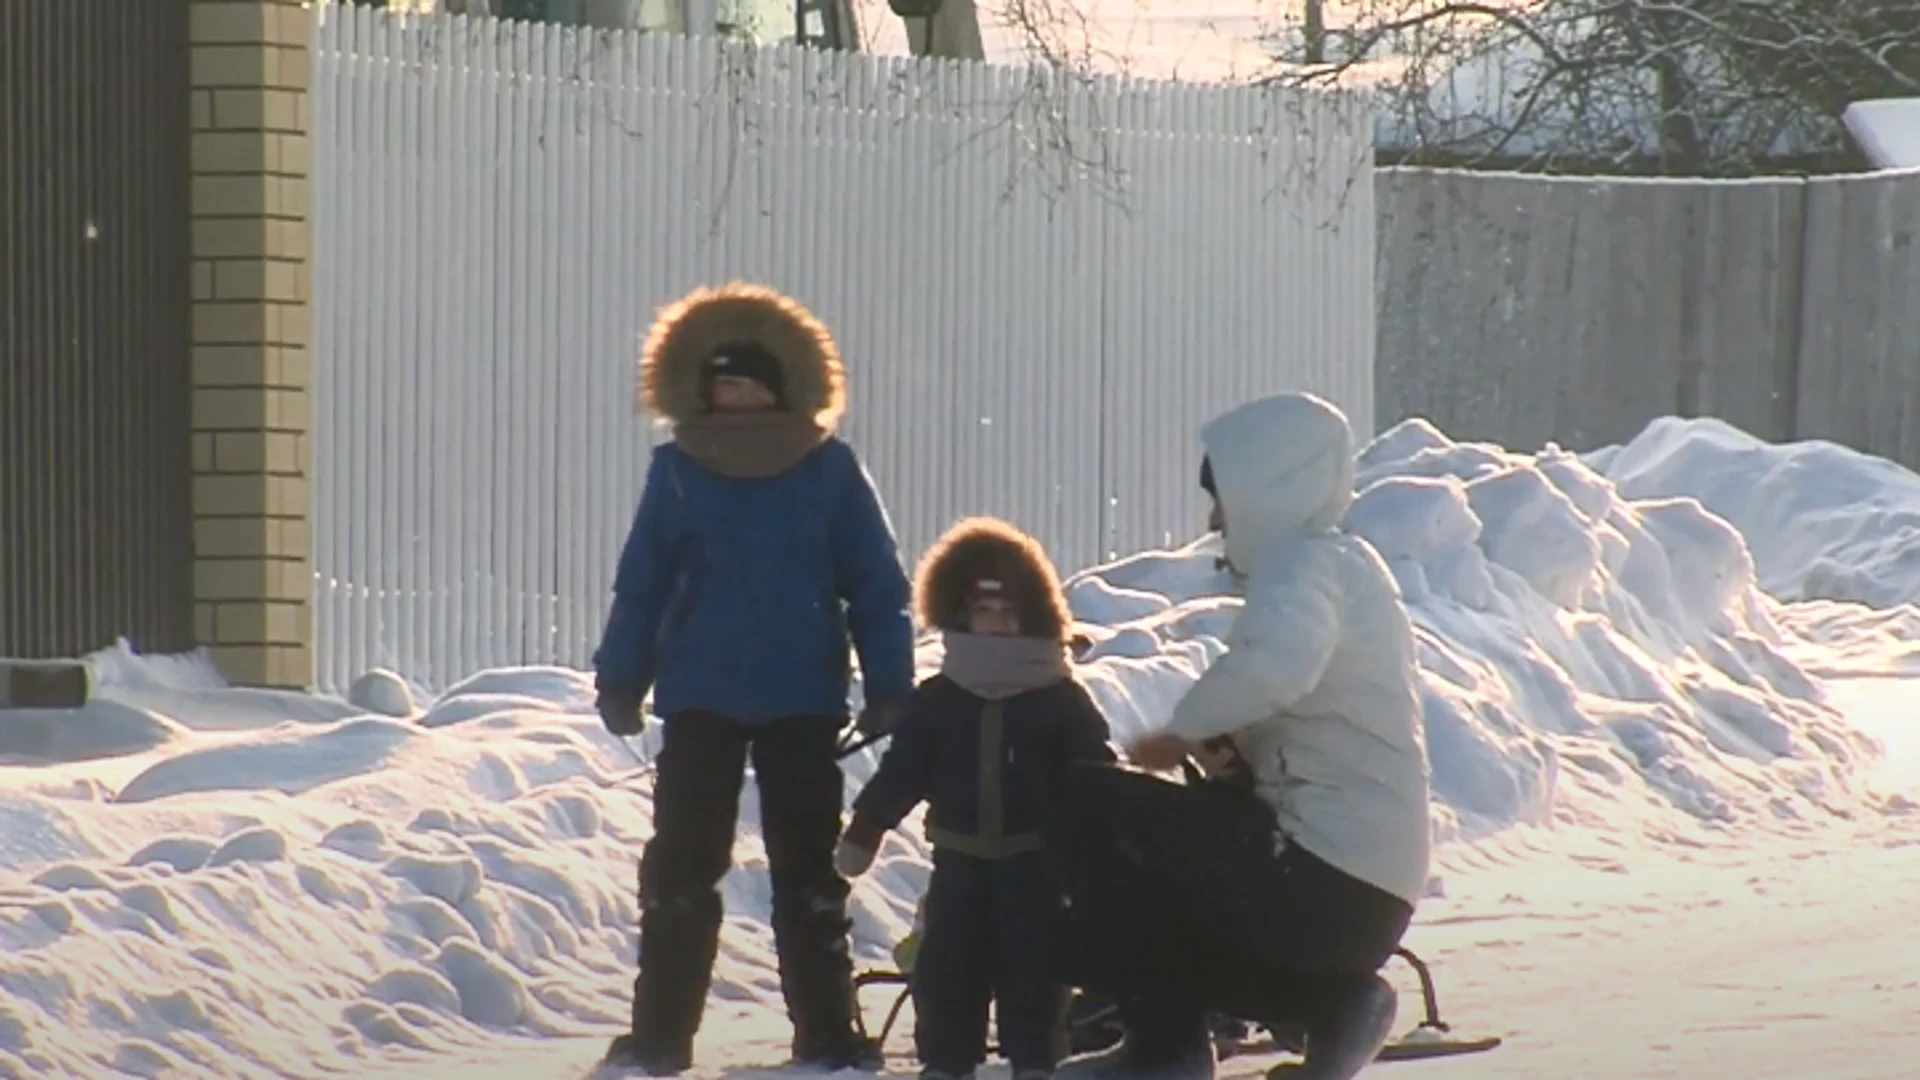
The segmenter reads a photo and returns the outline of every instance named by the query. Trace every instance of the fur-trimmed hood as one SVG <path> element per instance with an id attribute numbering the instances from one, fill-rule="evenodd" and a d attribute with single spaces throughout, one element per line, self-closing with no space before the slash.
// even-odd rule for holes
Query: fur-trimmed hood
<path id="1" fill-rule="evenodd" d="M 768 286 L 732 281 L 724 286 L 699 288 L 660 309 L 644 341 L 639 360 L 639 407 L 659 420 L 676 423 L 698 414 L 703 409 L 701 367 L 723 345 L 750 341 L 771 353 L 783 367 L 786 400 L 793 412 L 813 416 L 823 429 L 835 429 L 845 407 L 845 372 L 837 345 L 828 328 L 797 300 Z"/>
<path id="2" fill-rule="evenodd" d="M 914 580 L 914 612 L 924 628 L 964 632 L 967 598 L 974 582 L 986 576 L 1003 581 L 1016 599 L 1024 636 L 1066 641 L 1074 622 L 1055 568 L 1041 545 L 1014 525 L 993 517 L 973 517 L 957 522 L 922 556 Z"/>

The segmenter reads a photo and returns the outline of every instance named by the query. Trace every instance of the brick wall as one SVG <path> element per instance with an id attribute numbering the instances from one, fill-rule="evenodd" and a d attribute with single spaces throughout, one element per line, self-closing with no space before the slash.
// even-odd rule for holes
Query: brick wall
<path id="1" fill-rule="evenodd" d="M 193 427 L 196 634 L 230 680 L 247 685 L 303 687 L 311 682 L 310 447 L 308 109 L 313 11 L 298 0 L 191 0 Z"/>

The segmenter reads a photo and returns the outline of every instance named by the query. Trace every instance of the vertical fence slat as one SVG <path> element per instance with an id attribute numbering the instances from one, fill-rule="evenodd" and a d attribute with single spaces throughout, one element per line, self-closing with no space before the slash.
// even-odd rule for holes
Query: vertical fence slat
<path id="1" fill-rule="evenodd" d="M 423 258 L 424 279 L 417 283 L 424 312 L 422 352 L 416 358 L 424 388 L 420 409 L 422 459 L 414 464 L 426 488 L 425 536 L 419 539 L 429 610 L 425 613 L 429 639 L 420 645 L 425 665 L 439 681 L 456 670 L 449 652 L 456 635 L 457 565 L 452 558 L 451 534 L 459 492 L 444 467 L 443 455 L 453 433 L 448 355 L 455 355 L 450 347 L 449 301 L 454 274 L 432 272 L 432 255 Z M 423 129 L 413 134 L 423 156 L 420 173 L 425 205 L 421 209 L 416 243 L 425 251 L 450 251 L 454 224 L 449 193 L 461 181 L 459 163 L 449 136 L 453 121 L 449 107 L 454 55 L 449 23 L 444 15 L 431 15 L 416 24 L 421 39 L 417 47 L 424 100 L 421 109 Z"/>

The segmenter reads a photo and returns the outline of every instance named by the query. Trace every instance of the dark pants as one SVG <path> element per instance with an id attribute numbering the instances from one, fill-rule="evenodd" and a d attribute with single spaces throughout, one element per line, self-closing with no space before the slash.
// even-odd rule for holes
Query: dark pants
<path id="1" fill-rule="evenodd" d="M 708 993 L 722 919 L 719 883 L 730 868 L 745 764 L 752 759 L 760 795 L 762 831 L 771 871 L 774 934 L 783 994 L 794 1029 L 794 1056 L 807 1058 L 845 1044 L 852 1030 L 854 1002 L 847 907 L 849 887 L 833 868 L 833 851 L 840 832 L 844 789 L 836 751 L 843 719 L 828 717 L 787 717 L 757 729 L 708 713 L 688 712 L 667 717 L 663 747 L 658 757 L 654 804 L 654 835 L 645 847 L 639 870 L 641 941 L 633 1007 L 633 1031 L 638 1043 L 649 1050 L 690 1052 Z"/>
<path id="2" fill-rule="evenodd" d="M 1318 1027 L 1350 992 L 1365 987 L 1392 956 L 1413 915 L 1405 902 L 1339 871 L 1293 844 L 1276 851 L 1278 833 L 1271 810 L 1245 787 L 1228 783 L 1178 784 L 1110 765 L 1074 768 L 1048 831 L 1047 846 L 1058 855 L 1071 908 L 1065 972 L 1073 984 L 1120 1002 L 1132 1036 L 1136 1018 L 1148 1018 L 1156 1035 L 1173 1041 L 1204 1037 L 1207 1013 L 1221 1013 L 1269 1026 Z"/>
<path id="3" fill-rule="evenodd" d="M 917 1057 L 926 1068 L 964 1076 L 984 1062 L 989 1000 L 994 1004 L 1001 1050 L 1015 1071 L 1054 1068 L 1065 1055 L 1067 989 L 1057 979 L 1054 957 L 1063 905 L 1058 878 L 1046 854 L 1035 853 L 990 860 L 937 848 L 925 905 L 925 926 L 912 977 Z"/>

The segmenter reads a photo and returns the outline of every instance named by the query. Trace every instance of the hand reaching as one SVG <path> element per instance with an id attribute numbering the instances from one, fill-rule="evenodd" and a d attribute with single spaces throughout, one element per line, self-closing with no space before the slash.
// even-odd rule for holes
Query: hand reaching
<path id="1" fill-rule="evenodd" d="M 871 702 L 863 707 L 856 722 L 856 729 L 862 738 L 873 738 L 891 732 L 902 711 L 902 705 L 897 702 Z"/>
<path id="2" fill-rule="evenodd" d="M 1245 762 L 1231 738 L 1225 736 L 1207 740 L 1193 753 L 1206 777 L 1212 779 L 1237 778 L 1245 768 Z"/>
<path id="3" fill-rule="evenodd" d="M 596 709 L 606 730 L 615 736 L 625 738 L 641 734 L 644 730 L 644 720 L 640 700 L 629 695 L 603 692 L 596 699 Z"/>
<path id="4" fill-rule="evenodd" d="M 843 877 L 852 878 L 861 876 L 870 869 L 876 857 L 876 852 L 853 843 L 843 838 L 836 846 L 834 854 L 834 863 L 836 871 Z"/>
<path id="5" fill-rule="evenodd" d="M 1190 749 L 1188 742 L 1180 736 L 1163 731 L 1148 734 L 1140 738 L 1127 748 L 1127 754 L 1131 763 L 1150 771 L 1163 771 L 1177 767 L 1188 756 Z"/>

